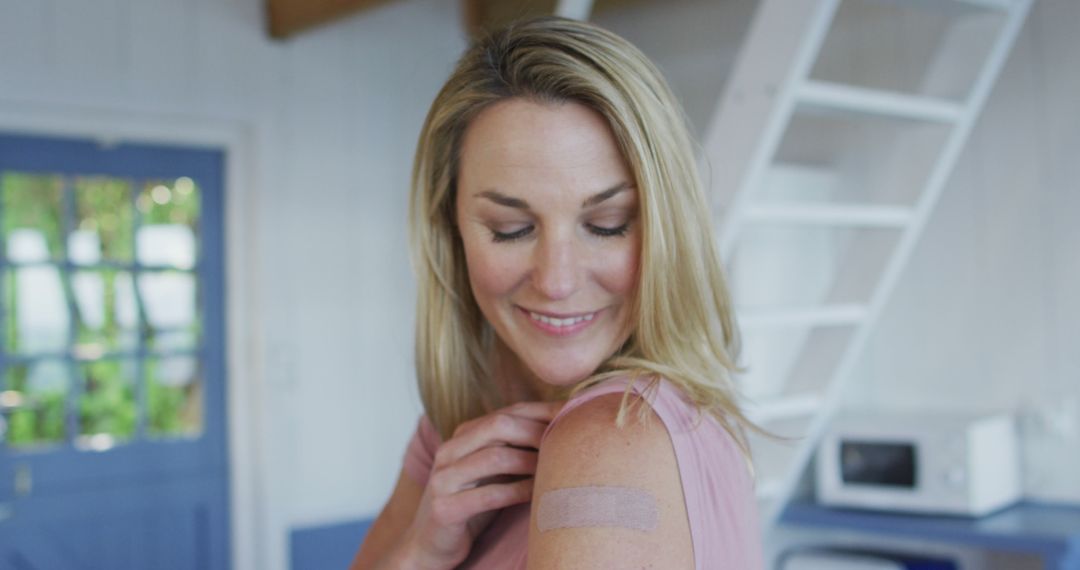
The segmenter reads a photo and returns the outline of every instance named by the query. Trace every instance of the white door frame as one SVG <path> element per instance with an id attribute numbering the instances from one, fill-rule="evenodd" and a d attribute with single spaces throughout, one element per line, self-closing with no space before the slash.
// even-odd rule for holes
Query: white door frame
<path id="1" fill-rule="evenodd" d="M 258 178 L 258 161 L 254 152 L 259 132 L 252 122 L 230 118 L 193 117 L 117 109 L 13 100 L 0 97 L 0 130 L 19 133 L 89 138 L 112 142 L 122 141 L 219 147 L 225 151 L 224 203 L 233 205 L 226 208 L 225 233 L 226 372 L 227 430 L 229 473 L 231 567 L 237 569 L 284 568 L 287 554 L 286 533 L 281 511 L 268 501 L 266 444 L 261 439 L 265 397 L 260 366 L 261 328 L 256 321 L 261 291 L 258 287 L 257 193 L 254 186 Z"/>

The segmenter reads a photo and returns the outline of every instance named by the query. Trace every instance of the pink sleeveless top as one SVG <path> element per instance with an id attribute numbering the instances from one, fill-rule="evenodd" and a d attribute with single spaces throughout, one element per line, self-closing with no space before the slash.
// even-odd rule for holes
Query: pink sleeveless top
<path id="1" fill-rule="evenodd" d="M 756 570 L 764 568 L 759 521 L 752 478 L 739 448 L 734 439 L 709 415 L 705 413 L 695 429 L 696 411 L 677 388 L 666 380 L 661 380 L 659 388 L 647 399 L 664 424 L 672 440 L 679 470 L 692 539 L 696 569 Z M 530 504 L 524 503 L 501 510 L 484 533 L 475 542 L 468 558 L 459 568 L 478 570 L 501 569 L 525 570 Z M 435 452 L 441 440 L 425 414 L 406 450 L 403 469 L 422 487 L 427 483 Z M 548 426 L 544 438 L 563 414 L 600 395 L 623 392 L 629 379 L 614 378 L 583 391 L 570 400 Z M 633 389 L 640 394 L 647 384 L 646 379 L 638 379 Z"/>

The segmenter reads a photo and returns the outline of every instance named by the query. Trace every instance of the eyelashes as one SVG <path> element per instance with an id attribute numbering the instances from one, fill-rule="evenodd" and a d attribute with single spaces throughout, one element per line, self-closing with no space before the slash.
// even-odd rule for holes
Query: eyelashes
<path id="1" fill-rule="evenodd" d="M 616 227 L 612 228 L 597 226 L 590 224 L 585 224 L 589 232 L 598 237 L 604 238 L 617 237 L 622 237 L 626 235 L 629 229 L 630 223 L 628 222 Z M 521 229 L 516 231 L 507 233 L 490 230 L 492 234 L 492 240 L 497 243 L 504 242 L 512 242 L 524 238 L 533 232 L 533 226 L 526 226 Z"/>
<path id="2" fill-rule="evenodd" d="M 610 228 L 599 226 L 595 226 L 591 224 L 585 224 L 590 232 L 600 237 L 620 237 L 625 236 L 629 228 L 629 222 L 628 222 L 614 228 Z"/>
<path id="3" fill-rule="evenodd" d="M 497 243 L 515 241 L 528 235 L 532 230 L 532 226 L 525 226 L 523 229 L 508 233 L 499 232 L 495 230 L 491 230 L 493 241 Z"/>

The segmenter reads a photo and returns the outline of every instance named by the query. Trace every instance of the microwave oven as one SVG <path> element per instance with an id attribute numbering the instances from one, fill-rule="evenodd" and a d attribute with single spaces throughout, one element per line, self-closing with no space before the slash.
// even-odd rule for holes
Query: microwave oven
<path id="1" fill-rule="evenodd" d="M 1015 418 L 1009 413 L 978 414 L 954 412 L 876 412 L 872 413 L 839 413 L 826 430 L 818 446 L 815 461 L 815 488 L 818 502 L 826 506 L 971 516 L 983 516 L 1018 501 L 1022 495 L 1019 442 Z"/>

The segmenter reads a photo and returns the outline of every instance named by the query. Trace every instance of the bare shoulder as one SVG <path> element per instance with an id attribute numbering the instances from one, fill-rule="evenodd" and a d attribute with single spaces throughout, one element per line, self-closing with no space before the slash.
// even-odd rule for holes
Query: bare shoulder
<path id="1" fill-rule="evenodd" d="M 634 413 L 629 414 L 624 428 L 616 428 L 615 421 L 622 397 L 622 392 L 599 396 L 573 409 L 560 418 L 547 436 L 540 451 L 541 462 L 545 460 L 553 467 L 552 482 L 558 482 L 563 478 L 577 479 L 600 476 L 614 477 L 625 483 L 636 483 L 662 475 L 670 475 L 669 470 L 661 467 L 625 469 L 625 465 L 636 464 L 646 459 L 662 462 L 669 459 L 673 472 L 677 476 L 674 451 L 669 435 L 660 417 L 649 407 L 646 422 L 638 423 Z"/>
<path id="2" fill-rule="evenodd" d="M 639 424 L 632 413 L 623 428 L 617 428 L 614 423 L 623 394 L 618 393 L 599 396 L 575 408 L 563 416 L 547 435 L 540 450 L 531 509 L 527 560 L 529 569 L 614 567 L 655 568 L 693 568 L 692 543 L 675 451 L 663 420 L 649 407 L 647 421 Z M 597 493 L 611 490 L 653 509 L 653 525 L 624 524 L 616 515 L 613 521 L 589 512 L 576 514 L 572 511 L 593 503 Z M 553 525 L 538 518 L 542 509 L 550 507 L 557 497 L 568 497 L 570 492 L 577 493 L 574 500 L 560 505 L 559 513 L 566 525 Z"/>

